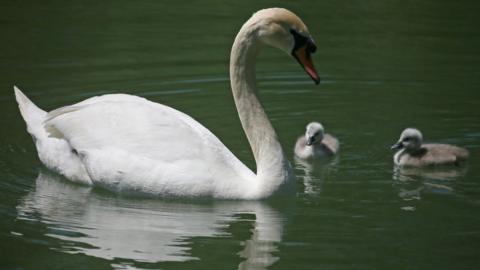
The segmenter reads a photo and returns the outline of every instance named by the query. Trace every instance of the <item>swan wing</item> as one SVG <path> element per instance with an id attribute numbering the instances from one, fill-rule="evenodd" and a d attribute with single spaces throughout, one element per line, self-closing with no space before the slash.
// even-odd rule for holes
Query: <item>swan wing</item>
<path id="1" fill-rule="evenodd" d="M 232 187 L 225 187 L 226 183 L 252 178 L 253 173 L 231 153 L 215 135 L 189 116 L 167 106 L 152 102 L 140 97 L 119 94 L 91 98 L 71 106 L 64 107 L 48 113 L 45 123 L 45 128 L 50 136 L 65 139 L 79 154 L 92 180 L 97 184 L 101 184 L 110 189 L 129 189 L 145 191 L 152 193 L 172 193 L 184 195 L 189 192 L 193 195 L 208 195 L 216 189 L 228 189 Z M 223 190 L 221 194 L 229 194 Z"/>

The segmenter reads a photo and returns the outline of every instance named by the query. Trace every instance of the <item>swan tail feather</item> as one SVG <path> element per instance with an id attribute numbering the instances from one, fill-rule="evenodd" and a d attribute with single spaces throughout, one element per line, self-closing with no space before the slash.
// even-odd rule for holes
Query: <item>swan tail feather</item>
<path id="1" fill-rule="evenodd" d="M 53 120 L 63 115 L 73 112 L 77 111 L 83 108 L 85 106 L 66 106 L 54 110 L 48 113 L 45 118 L 43 122 L 44 127 L 49 137 L 64 139 L 64 136 L 62 132 L 58 129 L 56 127 Z"/>
<path id="2" fill-rule="evenodd" d="M 46 123 L 53 119 L 65 114 L 80 110 L 81 109 L 85 106 L 66 106 L 54 110 L 48 113 L 45 120 L 44 119 L 44 123 Z"/>
<path id="3" fill-rule="evenodd" d="M 16 100 L 18 104 L 19 109 L 22 116 L 27 125 L 27 131 L 33 136 L 37 138 L 44 133 L 43 129 L 42 124 L 47 114 L 46 112 L 35 105 L 18 87 L 14 86 L 14 91 Z"/>

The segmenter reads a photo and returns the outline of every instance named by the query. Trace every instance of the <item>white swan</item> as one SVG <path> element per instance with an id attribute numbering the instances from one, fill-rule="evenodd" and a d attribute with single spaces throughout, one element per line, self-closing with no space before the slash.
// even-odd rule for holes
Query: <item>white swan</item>
<path id="1" fill-rule="evenodd" d="M 255 58 L 262 45 L 267 44 L 292 54 L 316 83 L 320 81 L 310 56 L 316 48 L 304 23 L 294 14 L 286 9 L 272 8 L 258 11 L 241 28 L 232 47 L 230 62 L 231 85 L 235 102 L 242 125 L 252 149 L 256 163 L 257 173 L 253 172 L 233 155 L 215 135 L 189 116 L 172 108 L 136 96 L 116 94 L 93 97 L 79 103 L 52 111 L 48 113 L 35 106 L 18 88 L 14 87 L 17 101 L 29 133 L 33 136 L 40 160 L 49 168 L 74 181 L 103 187 L 116 192 L 136 192 L 164 196 L 211 196 L 217 198 L 258 199 L 270 196 L 293 178 L 293 173 L 275 132 L 256 95 L 255 78 Z"/>
<path id="2" fill-rule="evenodd" d="M 294 152 L 296 156 L 302 159 L 306 159 L 328 157 L 335 155 L 339 149 L 339 143 L 337 139 L 331 135 L 324 132 L 324 128 L 322 124 L 317 122 L 311 122 L 306 126 L 306 130 L 305 135 L 298 138 L 294 148 Z"/>

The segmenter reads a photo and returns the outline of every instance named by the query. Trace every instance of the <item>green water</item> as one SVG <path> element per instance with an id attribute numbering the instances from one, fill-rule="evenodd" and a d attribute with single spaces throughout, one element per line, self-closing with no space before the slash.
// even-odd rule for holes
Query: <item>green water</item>
<path id="1" fill-rule="evenodd" d="M 446 269 L 477 269 L 480 263 L 480 15 L 480 4 L 476 1 L 296 1 L 273 3 L 266 1 L 111 1 L 9 1 L 0 2 L 0 127 L 0 269 Z M 239 122 L 229 88 L 228 56 L 236 31 L 255 10 L 271 6 L 283 6 L 297 13 L 307 24 L 318 46 L 314 59 L 323 81 L 316 87 L 293 59 L 274 49 L 264 50 L 258 60 L 258 84 L 262 101 L 297 174 L 296 195 L 258 202 L 173 200 L 126 198 L 97 189 L 72 184 L 45 169 L 41 164 L 14 101 L 12 85 L 16 84 L 42 108 L 49 110 L 99 94 L 121 92 L 136 94 L 173 107 L 191 115 L 218 136 L 240 159 L 253 168 L 254 161 Z M 469 149 L 471 156 L 466 168 L 437 171 L 396 171 L 389 148 L 404 128 L 410 126 L 421 128 L 426 140 L 460 145 Z M 342 152 L 332 160 L 313 163 L 294 162 L 292 147 L 310 120 L 321 121 L 329 132 L 339 137 Z"/>

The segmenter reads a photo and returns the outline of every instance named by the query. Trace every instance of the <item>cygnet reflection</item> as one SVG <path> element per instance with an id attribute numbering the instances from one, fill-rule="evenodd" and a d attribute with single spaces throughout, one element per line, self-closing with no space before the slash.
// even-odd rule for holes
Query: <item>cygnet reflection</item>
<path id="1" fill-rule="evenodd" d="M 419 200 L 422 198 L 422 194 L 426 193 L 443 194 L 451 194 L 455 192 L 454 188 L 455 184 L 461 177 L 465 175 L 467 171 L 467 167 L 427 168 L 403 167 L 395 166 L 393 170 L 393 179 L 395 180 L 395 184 L 399 189 L 399 197 L 405 200 Z"/>
<path id="2" fill-rule="evenodd" d="M 333 158 L 328 160 L 307 160 L 296 157 L 294 157 L 295 170 L 297 171 L 297 177 L 304 187 L 303 192 L 311 195 L 318 194 L 321 192 L 324 179 L 331 173 L 335 171 L 339 158 L 337 156 Z"/>

